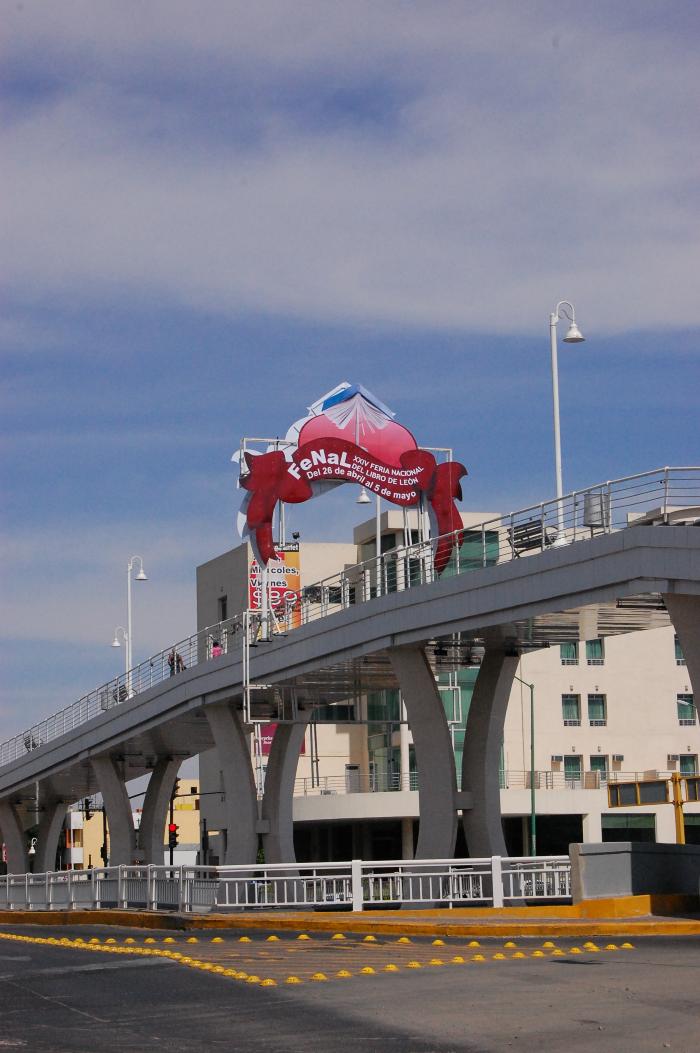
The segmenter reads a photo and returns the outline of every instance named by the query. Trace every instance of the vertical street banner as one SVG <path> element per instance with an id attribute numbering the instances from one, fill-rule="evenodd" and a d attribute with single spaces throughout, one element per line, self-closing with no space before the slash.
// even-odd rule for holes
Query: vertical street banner
<path id="1" fill-rule="evenodd" d="M 298 546 L 288 546 L 286 550 L 277 552 L 276 557 L 267 562 L 268 604 L 279 625 L 288 630 L 299 626 L 301 622 L 300 594 L 301 590 L 300 575 L 300 555 Z M 249 564 L 249 610 L 259 610 L 263 609 L 263 574 L 259 563 L 254 557 Z"/>

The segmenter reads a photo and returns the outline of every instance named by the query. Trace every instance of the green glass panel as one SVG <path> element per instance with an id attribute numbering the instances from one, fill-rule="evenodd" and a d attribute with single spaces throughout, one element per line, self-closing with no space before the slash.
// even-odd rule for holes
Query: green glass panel
<path id="1" fill-rule="evenodd" d="M 588 694 L 588 719 L 592 721 L 595 720 L 606 720 L 605 703 L 605 696 L 601 694 Z"/>
<path id="2" fill-rule="evenodd" d="M 600 661 L 604 659 L 603 643 L 602 639 L 586 640 L 586 656 L 587 660 L 596 661 Z"/>
<path id="3" fill-rule="evenodd" d="M 580 699 L 578 695 L 572 694 L 564 694 L 562 697 L 562 716 L 564 720 L 580 720 Z"/>

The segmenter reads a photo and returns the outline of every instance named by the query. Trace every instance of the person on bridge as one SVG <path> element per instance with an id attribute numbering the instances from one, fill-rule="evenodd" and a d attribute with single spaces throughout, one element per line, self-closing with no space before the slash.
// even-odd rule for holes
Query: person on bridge
<path id="1" fill-rule="evenodd" d="M 168 664 L 171 676 L 186 669 L 185 664 L 180 654 L 173 649 L 170 653 L 168 659 Z"/>

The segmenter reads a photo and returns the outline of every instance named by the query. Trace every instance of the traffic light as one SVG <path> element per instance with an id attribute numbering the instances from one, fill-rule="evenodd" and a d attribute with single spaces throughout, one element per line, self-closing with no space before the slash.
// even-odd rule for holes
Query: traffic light
<path id="1" fill-rule="evenodd" d="M 178 843 L 178 825 L 173 822 L 168 824 L 168 845 L 170 849 L 177 847 Z"/>

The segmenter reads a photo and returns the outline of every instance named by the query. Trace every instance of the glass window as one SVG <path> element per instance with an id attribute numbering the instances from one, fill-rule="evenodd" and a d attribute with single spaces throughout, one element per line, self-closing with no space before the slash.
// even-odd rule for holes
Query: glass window
<path id="1" fill-rule="evenodd" d="M 697 769 L 698 759 L 697 755 L 687 754 L 681 754 L 679 760 L 679 770 L 681 775 L 692 775 L 697 774 Z"/>
<path id="2" fill-rule="evenodd" d="M 446 577 L 453 576 L 466 570 L 495 565 L 498 561 L 499 553 L 499 535 L 497 530 L 484 532 L 483 537 L 481 531 L 465 530 L 463 534 L 463 542 L 459 549 L 453 552 L 450 559 L 441 576 Z"/>
<path id="3" fill-rule="evenodd" d="M 575 641 L 560 644 L 560 659 L 562 665 L 578 665 L 578 643 Z"/>
<path id="4" fill-rule="evenodd" d="M 564 757 L 564 773 L 566 781 L 575 781 L 577 782 L 581 780 L 582 764 L 582 759 L 580 755 L 568 755 Z"/>
<path id="5" fill-rule="evenodd" d="M 227 596 L 225 595 L 218 598 L 218 620 L 219 622 L 227 620 Z"/>
<path id="6" fill-rule="evenodd" d="M 604 694 L 588 694 L 588 718 L 591 726 L 604 726 L 606 723 L 606 699 Z"/>
<path id="7" fill-rule="evenodd" d="M 680 666 L 684 666 L 686 664 L 683 652 L 677 634 L 674 638 L 675 658 L 676 664 Z"/>
<path id="8" fill-rule="evenodd" d="M 563 721 L 565 726 L 576 726 L 580 725 L 580 696 L 577 694 L 562 694 L 562 713 Z"/>
<path id="9" fill-rule="evenodd" d="M 683 726 L 695 725 L 696 721 L 696 713 L 693 694 L 677 694 L 677 713 L 679 724 Z"/>
<path id="10" fill-rule="evenodd" d="M 590 771 L 599 775 L 601 783 L 607 779 L 608 766 L 608 755 L 596 754 L 590 756 L 589 761 L 590 767 Z"/>
<path id="11" fill-rule="evenodd" d="M 586 657 L 588 665 L 600 665 L 604 664 L 604 649 L 603 640 L 599 638 L 598 639 L 586 641 Z"/>

